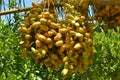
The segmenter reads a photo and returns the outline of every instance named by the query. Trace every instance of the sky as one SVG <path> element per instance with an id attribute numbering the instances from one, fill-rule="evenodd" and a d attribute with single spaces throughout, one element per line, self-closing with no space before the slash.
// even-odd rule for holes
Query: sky
<path id="1" fill-rule="evenodd" d="M 35 1 L 33 2 L 41 1 L 43 0 L 20 0 L 22 4 L 22 7 L 25 7 L 23 5 L 23 1 L 25 1 L 25 6 L 28 7 L 32 6 L 32 2 Z M 5 0 L 3 1 L 6 3 L 2 4 L 2 12 L 4 10 L 3 7 L 4 4 L 5 6 L 5 8 L 8 9 L 8 4 L 9 2 L 7 1 L 11 1 L 9 0 Z M 14 1 L 14 0 L 10 0 L 12 1 Z M 19 0 L 16 1 L 19 2 Z"/>
<path id="2" fill-rule="evenodd" d="M 31 7 L 32 6 L 32 2 L 36 2 L 41 1 L 43 0 L 20 0 L 22 4 L 21 7 L 24 8 L 23 1 L 25 1 L 25 7 Z M 3 1 L 5 2 L 1 4 L 2 6 L 1 11 L 9 10 L 8 5 L 10 0 L 6 0 Z M 2 15 L 1 18 L 3 20 L 5 20 L 5 23 L 7 21 L 6 18 L 9 18 L 9 14 L 5 15 Z M 15 1 L 13 0 L 11 0 L 11 1 Z M 16 1 L 19 2 L 19 0 Z M 5 7 L 3 7 L 4 4 Z M 13 15 L 12 13 L 11 15 Z M 18 6 L 18 5 L 17 4 L 17 6 Z M 19 4 L 19 6 L 20 6 L 20 5 Z"/>

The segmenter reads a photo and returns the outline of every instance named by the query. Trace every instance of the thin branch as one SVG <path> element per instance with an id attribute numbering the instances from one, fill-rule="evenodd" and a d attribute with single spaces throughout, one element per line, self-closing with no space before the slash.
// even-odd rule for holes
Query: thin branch
<path id="1" fill-rule="evenodd" d="M 4 11 L 0 12 L 0 15 L 4 15 L 13 13 L 25 11 L 29 11 L 32 7 L 27 7 L 25 8 L 19 8 L 17 9 Z"/>
<path id="2" fill-rule="evenodd" d="M 13 10 L 9 10 L 0 12 L 0 15 L 4 15 L 13 13 L 25 11 L 29 11 L 32 7 L 27 7 L 25 8 L 18 8 Z M 54 5 L 57 7 L 63 6 L 63 3 L 59 3 Z"/>

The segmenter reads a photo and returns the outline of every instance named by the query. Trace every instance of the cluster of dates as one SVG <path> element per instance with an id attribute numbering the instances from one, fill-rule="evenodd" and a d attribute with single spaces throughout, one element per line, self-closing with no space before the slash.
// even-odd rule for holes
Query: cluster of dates
<path id="1" fill-rule="evenodd" d="M 120 1 L 118 0 L 107 0 L 109 1 L 97 0 L 98 1 L 94 0 L 94 3 L 95 7 L 94 5 L 95 16 L 96 20 L 100 23 L 104 22 L 104 23 L 107 25 L 103 26 L 103 29 L 106 33 L 108 30 L 109 29 L 114 29 L 116 31 L 117 30 L 117 26 L 120 26 L 120 5 L 119 7 Z"/>
<path id="2" fill-rule="evenodd" d="M 25 15 L 23 23 L 21 23 L 21 24 L 18 30 L 19 30 L 19 34 L 21 38 L 20 45 L 22 53 L 23 56 L 28 57 L 32 57 L 34 60 L 36 64 L 42 63 L 47 67 L 54 69 L 58 68 L 60 64 L 64 65 L 64 69 L 60 73 L 64 76 L 68 74 L 69 73 L 77 72 L 84 73 L 87 68 L 92 62 L 91 56 L 93 55 L 93 51 L 92 47 L 93 39 L 92 29 L 87 25 L 89 23 L 85 23 L 85 16 L 82 16 L 81 13 L 77 12 L 74 8 L 74 6 L 72 6 L 68 3 L 66 3 L 62 6 L 66 9 L 63 11 L 68 11 L 70 12 L 65 12 L 65 18 L 61 20 L 57 20 L 55 14 L 56 16 L 55 11 L 44 10 L 42 3 L 39 2 L 33 3 L 33 7 L 28 14 Z"/>

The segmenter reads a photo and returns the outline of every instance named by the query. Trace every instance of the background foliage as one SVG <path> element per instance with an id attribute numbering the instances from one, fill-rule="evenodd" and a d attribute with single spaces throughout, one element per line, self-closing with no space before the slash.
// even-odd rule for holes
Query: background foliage
<path id="1" fill-rule="evenodd" d="M 120 78 L 120 38 L 120 30 L 119 28 L 117 32 L 112 31 L 114 30 L 110 30 L 109 29 L 108 34 L 104 34 L 104 32 L 99 32 L 95 31 L 94 34 L 94 51 L 93 64 L 89 66 L 88 70 L 83 74 L 76 73 L 66 76 L 65 77 L 61 76 L 61 71 L 63 67 L 64 66 L 60 66 L 60 68 L 56 70 L 51 70 L 50 68 L 46 68 L 43 64 L 37 65 L 34 64 L 31 58 L 26 59 L 21 57 L 20 53 L 21 55 L 19 44 L 19 39 L 17 31 L 19 24 L 22 20 L 22 14 L 17 13 L 11 18 L 14 18 L 10 24 L 8 19 L 8 23 L 6 23 L 2 20 L 0 20 L 0 79 L 3 80 L 119 80 Z M 16 5 L 15 3 L 14 6 Z"/>
<path id="2" fill-rule="evenodd" d="M 8 24 L 4 24 L 4 21 L 1 21 L 0 24 L 0 58 L 0 79 L 5 80 L 19 80 L 23 79 L 30 80 L 42 80 L 40 79 L 47 80 L 68 80 L 119 80 L 120 76 L 120 49 L 120 31 L 118 28 L 118 32 L 114 32 L 113 30 L 109 30 L 107 35 L 106 33 L 106 35 L 102 32 L 94 32 L 94 55 L 93 59 L 94 61 L 92 65 L 90 66 L 89 67 L 85 74 L 81 75 L 79 73 L 75 73 L 67 76 L 65 77 L 61 76 L 60 71 L 62 69 L 62 65 L 58 70 L 51 70 L 43 65 L 42 64 L 38 65 L 35 65 L 32 61 L 32 59 L 26 59 L 22 58 L 20 54 L 20 50 L 18 42 L 19 38 L 17 32 L 14 32 L 14 28 L 10 28 Z"/>

